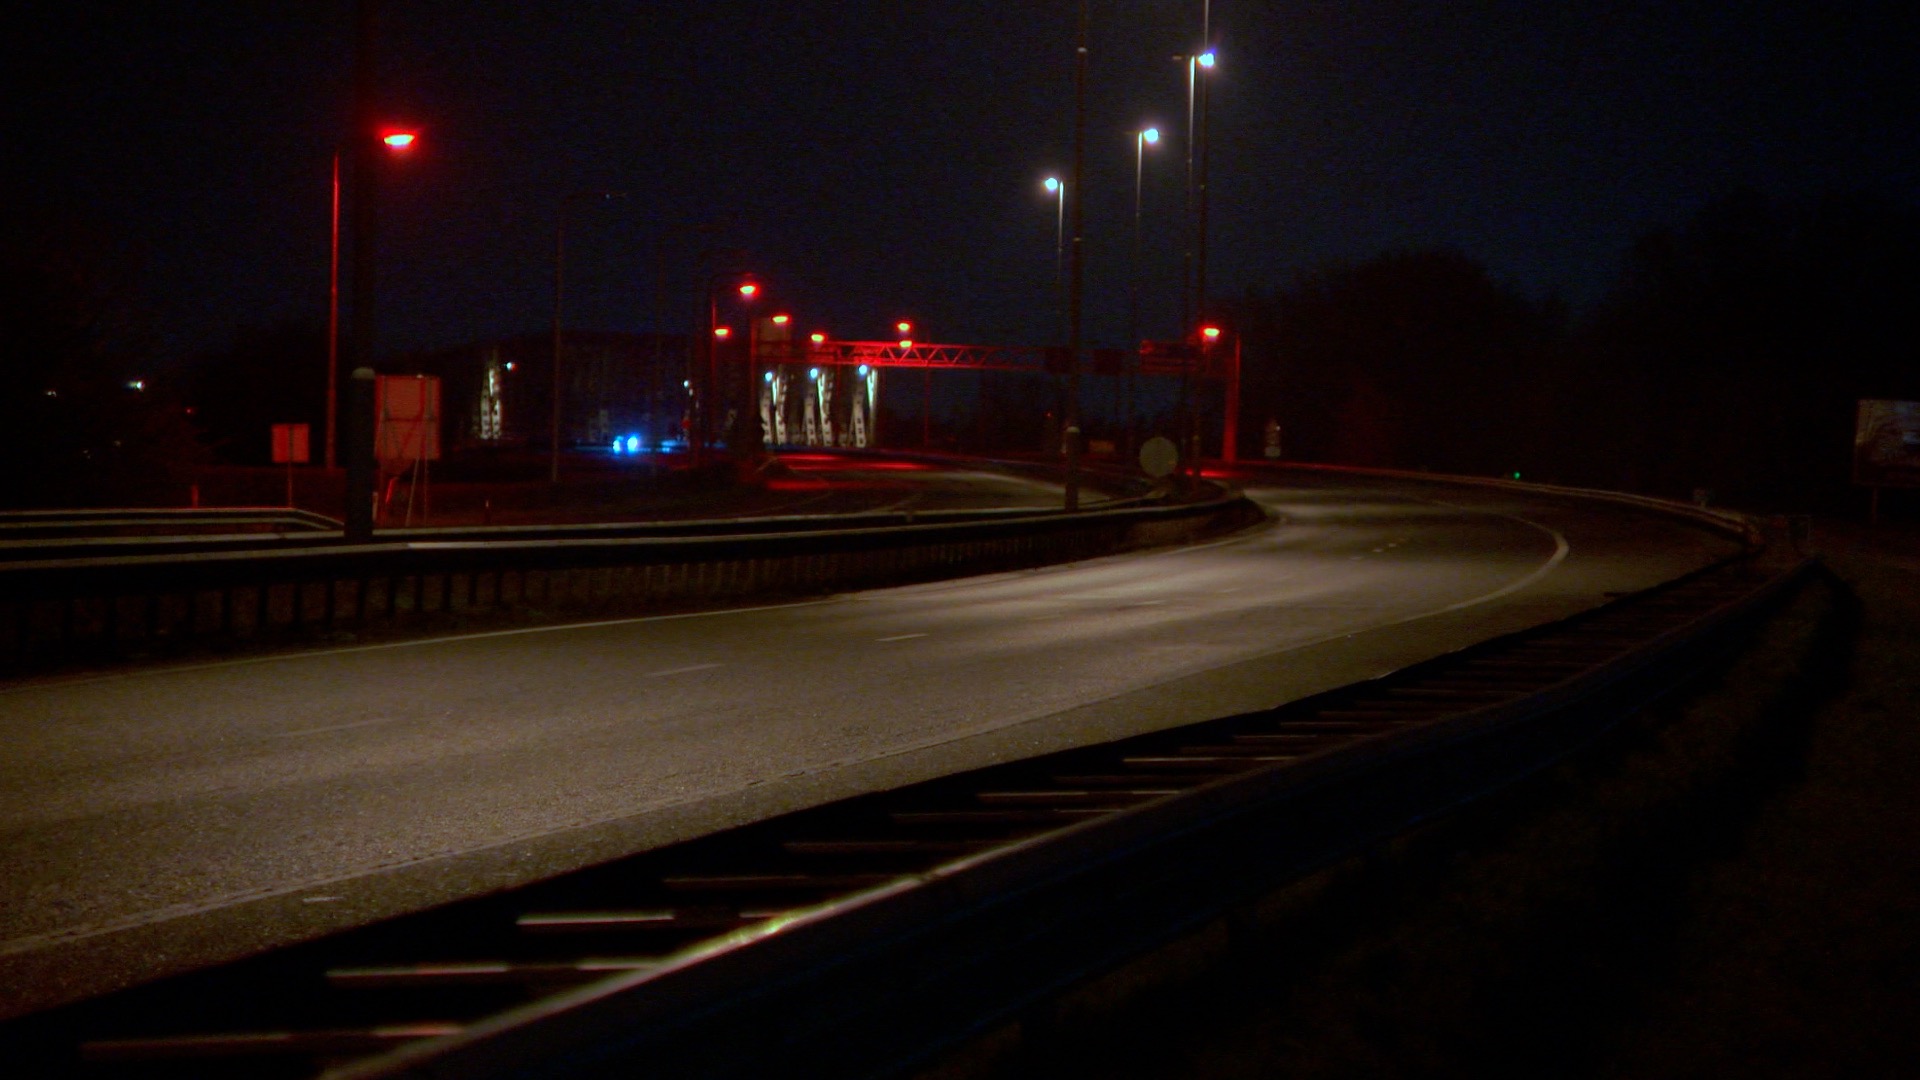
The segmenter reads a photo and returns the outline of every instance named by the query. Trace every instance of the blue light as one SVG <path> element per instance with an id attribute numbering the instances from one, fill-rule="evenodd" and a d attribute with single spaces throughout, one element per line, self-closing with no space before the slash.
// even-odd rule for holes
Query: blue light
<path id="1" fill-rule="evenodd" d="M 858 375 L 864 378 L 869 374 L 870 370 L 869 366 L 864 364 L 859 366 L 858 371 Z"/>
<path id="2" fill-rule="evenodd" d="M 640 439 L 638 435 L 628 435 L 625 440 L 625 447 L 628 453 L 638 453 L 640 449 Z"/>

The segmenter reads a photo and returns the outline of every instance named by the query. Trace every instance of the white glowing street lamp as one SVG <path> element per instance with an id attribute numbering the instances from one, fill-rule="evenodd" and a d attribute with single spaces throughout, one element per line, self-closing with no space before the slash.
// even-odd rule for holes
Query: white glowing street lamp
<path id="1" fill-rule="evenodd" d="M 1204 309 L 1206 212 L 1205 205 L 1206 169 L 1206 85 L 1201 75 L 1212 70 L 1216 63 L 1215 53 L 1204 45 L 1208 30 L 1203 17 L 1203 51 L 1174 58 L 1185 61 L 1187 69 L 1187 121 L 1185 150 L 1187 237 L 1184 254 L 1181 333 L 1189 333 L 1193 318 L 1204 318 Z M 1200 149 L 1199 207 L 1196 224 L 1196 183 L 1195 154 L 1196 146 Z M 1196 100 L 1199 108 L 1199 128 L 1196 134 Z M 1198 252 L 1196 271 L 1196 245 Z"/>
<path id="2" fill-rule="evenodd" d="M 1066 191 L 1066 184 L 1057 177 L 1049 176 L 1043 182 L 1046 191 L 1056 196 L 1056 279 L 1055 283 L 1056 303 L 1064 310 L 1065 303 L 1064 214 Z"/>
<path id="3" fill-rule="evenodd" d="M 1150 126 L 1136 133 L 1136 180 L 1133 213 L 1133 253 L 1129 311 L 1129 348 L 1137 347 L 1140 337 L 1139 321 L 1142 251 L 1142 203 L 1144 147 L 1159 143 L 1160 134 L 1157 128 Z"/>

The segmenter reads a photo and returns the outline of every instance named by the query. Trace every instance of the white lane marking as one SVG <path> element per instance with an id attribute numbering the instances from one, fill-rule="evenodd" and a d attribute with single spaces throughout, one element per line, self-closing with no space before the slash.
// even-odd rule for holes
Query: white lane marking
<path id="1" fill-rule="evenodd" d="M 0 941 L 0 956 L 16 954 L 56 943 L 76 941 L 230 907 L 243 902 L 266 899 L 368 877 L 378 873 L 452 857 L 462 857 L 568 831 L 634 816 L 631 810 L 562 827 L 530 831 L 471 848 L 430 853 L 281 886 L 269 886 L 197 902 L 175 904 L 127 916 Z M 1335 632 L 1267 655 L 1284 655 L 1342 639 L 1393 627 L 1488 602 L 1527 587 L 1555 569 L 1571 551 L 1564 536 L 1549 527 L 1511 515 L 1438 503 L 1469 512 L 1508 518 L 1553 536 L 1557 547 L 1553 555 L 1531 573 L 1499 589 L 1440 608 L 1365 627 Z M 602 626 L 758 610 L 769 610 L 837 602 L 839 598 L 721 611 L 575 624 L 579 626 Z M 881 760 L 977 735 L 977 731 L 948 731 L 938 737 L 891 750 L 869 760 Z M 1245 535 L 1180 550 L 1186 551 L 1244 543 Z M 479 635 L 487 637 L 542 632 L 563 627 L 502 631 Z M 199 665 L 208 668 L 263 662 L 277 657 Z M 418 642 L 334 650 L 340 652 L 354 652 L 424 643 Z M 127 677 L 123 674 L 86 680 Z M 439 641 L 462 640 L 450 636 Z M 1035 618 L 1056 617 L 1060 612 Z"/>
<path id="2" fill-rule="evenodd" d="M 399 717 L 386 717 L 321 727 L 265 734 L 266 738 L 288 738 L 329 733 L 395 722 Z"/>
<path id="3" fill-rule="evenodd" d="M 911 633 L 875 639 L 877 643 L 883 643 L 894 642 L 927 637 L 928 633 L 923 632 L 919 633 Z"/>
<path id="4" fill-rule="evenodd" d="M 723 666 L 719 663 L 705 663 L 645 673 L 641 678 L 658 678 L 713 669 Z"/>
<path id="5" fill-rule="evenodd" d="M 847 602 L 847 596 L 834 596 L 820 599 L 732 608 L 570 623 L 549 626 L 525 627 L 320 650 L 297 652 L 196 664 L 118 672 L 63 680 L 55 679 L 38 680 L 0 687 L 0 696 L 33 690 L 68 687 L 281 662 L 290 662 L 322 657 L 423 647 L 449 643 L 590 629 L 774 611 Z"/>
<path id="6" fill-rule="evenodd" d="M 1504 518 L 1530 527 L 1545 533 L 1555 541 L 1555 551 L 1547 561 L 1531 573 L 1499 589 L 1484 595 L 1459 602 L 1416 617 L 1420 618 L 1456 611 L 1500 598 L 1531 585 L 1559 566 L 1570 554 L 1570 546 L 1564 535 L 1546 525 L 1513 515 L 1488 510 L 1466 507 L 1438 500 L 1421 500 L 1467 513 L 1475 513 Z M 1397 622 L 1387 625 L 1401 625 Z"/>

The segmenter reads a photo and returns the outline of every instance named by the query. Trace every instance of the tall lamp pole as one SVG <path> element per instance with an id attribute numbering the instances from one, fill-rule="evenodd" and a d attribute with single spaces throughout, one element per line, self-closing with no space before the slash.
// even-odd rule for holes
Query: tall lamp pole
<path id="1" fill-rule="evenodd" d="M 376 323 L 374 309 L 379 164 L 381 151 L 403 151 L 415 143 L 416 133 L 381 128 L 377 95 L 378 0 L 360 0 L 356 6 L 352 128 L 346 149 L 350 174 L 352 222 L 350 361 L 355 370 L 354 409 L 359 412 L 363 389 L 367 397 L 364 417 L 349 416 L 343 538 L 350 543 L 370 540 L 373 528 L 373 422 L 371 400 Z M 335 280 L 330 287 L 330 323 L 337 327 L 337 257 L 334 261 Z M 328 405 L 337 422 L 338 374 L 332 374 Z M 339 243 L 337 212 L 332 246 L 337 255 Z M 330 348 L 330 365 L 337 361 L 337 338 Z M 329 424 L 329 441 L 335 424 Z"/>
<path id="2" fill-rule="evenodd" d="M 327 346 L 327 380 L 324 435 L 326 469 L 334 469 L 337 463 L 338 406 L 340 274 L 341 248 L 340 218 L 342 197 L 341 155 L 337 150 L 332 159 Z M 380 136 L 379 142 L 393 154 L 408 149 L 416 139 L 416 134 L 409 131 L 387 131 Z M 359 256 L 355 254 L 355 304 L 372 302 L 358 294 L 364 289 L 370 295 L 371 283 L 361 279 Z M 371 262 L 372 239 L 370 234 L 365 240 L 356 239 L 356 253 L 364 242 L 368 251 L 367 260 Z M 372 199 L 371 185 L 365 193 L 356 193 L 356 199 Z M 370 221 L 371 207 L 368 216 L 358 219 L 363 223 Z M 364 358 L 355 362 L 357 366 L 370 362 Z M 370 353 L 369 345 L 360 346 Z"/>
<path id="3" fill-rule="evenodd" d="M 1183 342 L 1187 348 L 1206 344 L 1195 339 L 1195 322 L 1205 320 L 1206 199 L 1205 195 L 1206 81 L 1202 73 L 1214 68 L 1215 54 L 1205 46 L 1210 30 L 1207 21 L 1210 5 L 1203 5 L 1202 52 L 1186 56 L 1188 101 L 1186 152 L 1186 187 L 1187 243 L 1184 258 L 1181 323 Z M 1191 408 L 1194 400 L 1193 378 L 1194 358 L 1189 354 L 1182 359 L 1178 412 L 1181 417 L 1183 455 L 1192 456 L 1192 447 L 1197 446 L 1197 423 Z M 1195 158 L 1196 144 L 1200 154 L 1200 166 L 1196 175 Z M 1196 130 L 1196 100 L 1200 121 Z"/>
<path id="4" fill-rule="evenodd" d="M 1195 318 L 1204 321 L 1209 317 L 1207 307 L 1208 175 L 1208 127 L 1210 80 L 1204 75 L 1214 67 L 1215 59 L 1211 46 L 1210 15 L 1210 2 L 1203 2 L 1203 21 L 1200 54 L 1192 60 L 1198 70 L 1197 86 L 1198 114 L 1197 144 L 1199 157 L 1195 179 L 1197 210 L 1195 229 L 1196 266 L 1195 271 Z"/>
<path id="5" fill-rule="evenodd" d="M 336 439 L 338 404 L 339 288 L 341 183 L 340 178 L 340 154 L 336 151 L 332 160 L 330 248 L 327 338 L 327 375 L 324 432 L 324 467 L 330 471 L 336 467 Z"/>
<path id="6" fill-rule="evenodd" d="M 1045 189 L 1056 196 L 1056 249 L 1055 302 L 1064 318 L 1065 298 L 1064 217 L 1066 193 L 1066 184 L 1058 178 L 1050 176 L 1043 181 Z"/>
<path id="7" fill-rule="evenodd" d="M 1136 180 L 1133 207 L 1133 241 L 1129 296 L 1129 348 L 1137 347 L 1140 337 L 1140 313 L 1142 249 L 1142 203 L 1144 146 L 1158 144 L 1160 133 L 1156 127 L 1148 127 L 1136 133 Z"/>
<path id="8" fill-rule="evenodd" d="M 1072 184 L 1074 192 L 1074 230 L 1072 254 L 1067 397 L 1063 426 L 1067 442 L 1064 511 L 1076 512 L 1079 504 L 1079 376 L 1082 341 L 1082 297 L 1084 266 L 1083 224 L 1086 199 L 1084 185 L 1084 152 L 1086 117 L 1086 80 L 1089 32 L 1089 0 L 1081 0 L 1075 66 L 1075 109 Z"/>
<path id="9" fill-rule="evenodd" d="M 623 192 L 587 190 L 570 193 L 561 200 L 556 221 L 555 245 L 554 295 L 552 362 L 550 482 L 558 483 L 561 457 L 564 387 L 562 371 L 564 351 L 563 318 L 565 228 L 568 210 L 574 202 L 594 198 L 609 200 L 626 197 Z"/>
<path id="10" fill-rule="evenodd" d="M 1148 127 L 1136 133 L 1136 177 L 1133 210 L 1133 239 L 1129 289 L 1127 350 L 1136 355 L 1141 339 L 1140 319 L 1143 255 L 1142 219 L 1144 147 L 1159 143 L 1160 133 L 1156 127 Z M 1134 360 L 1128 359 L 1123 375 L 1122 411 L 1125 427 L 1122 446 L 1130 453 L 1134 434 L 1133 374 Z"/>
<path id="11" fill-rule="evenodd" d="M 730 280 L 740 281 L 739 292 L 744 299 L 751 299 L 759 289 L 748 273 L 737 271 L 722 271 L 709 277 L 706 290 L 708 305 L 705 341 L 706 357 L 703 385 L 698 392 L 703 399 L 698 404 L 697 444 L 694 448 L 695 469 L 701 469 L 708 463 L 714 430 L 715 413 L 721 400 L 717 361 L 718 344 L 721 338 L 728 336 L 719 325 L 717 290 L 722 283 Z"/>

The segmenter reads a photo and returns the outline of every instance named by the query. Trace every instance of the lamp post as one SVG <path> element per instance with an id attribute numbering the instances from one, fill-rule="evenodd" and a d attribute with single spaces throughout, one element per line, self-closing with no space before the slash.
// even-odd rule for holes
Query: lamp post
<path id="1" fill-rule="evenodd" d="M 596 198 L 608 201 L 626 196 L 623 192 L 586 190 L 571 193 L 561 199 L 556 221 L 555 249 L 551 408 L 550 483 L 559 481 L 564 396 L 562 371 L 563 357 L 564 236 L 568 209 L 574 202 Z"/>
<path id="2" fill-rule="evenodd" d="M 1143 175 L 1144 146 L 1158 144 L 1160 133 L 1156 127 L 1148 127 L 1136 133 L 1136 179 L 1133 209 L 1133 242 L 1129 297 L 1129 348 L 1136 348 L 1140 339 L 1139 312 L 1141 290 Z"/>
<path id="3" fill-rule="evenodd" d="M 1065 295 L 1064 218 L 1066 184 L 1056 177 L 1049 176 L 1044 181 L 1045 190 L 1056 196 L 1056 258 L 1055 293 L 1056 307 L 1060 309 L 1064 321 Z"/>
<path id="4" fill-rule="evenodd" d="M 1189 456 L 1192 476 L 1197 480 L 1201 475 L 1201 455 L 1202 435 L 1199 422 L 1199 410 L 1197 398 L 1190 397 L 1189 434 Z M 1222 332 L 1217 326 L 1205 325 L 1199 331 L 1199 343 L 1200 365 L 1204 368 L 1208 360 L 1212 346 L 1216 343 Z M 1227 394 L 1231 400 L 1230 408 L 1237 408 L 1237 385 Z"/>
<path id="5" fill-rule="evenodd" d="M 1136 355 L 1141 340 L 1140 311 L 1142 286 L 1143 246 L 1142 221 L 1144 147 L 1157 144 L 1161 135 L 1156 127 L 1148 127 L 1136 132 L 1136 169 L 1133 211 L 1133 233 L 1128 300 L 1128 352 Z M 1124 427 L 1121 442 L 1124 453 L 1131 454 L 1136 424 L 1134 409 L 1134 361 L 1129 360 L 1123 373 L 1121 410 Z"/>
<path id="6" fill-rule="evenodd" d="M 1066 437 L 1066 462 L 1063 509 L 1071 514 L 1079 508 L 1079 373 L 1082 342 L 1081 305 L 1084 268 L 1083 222 L 1086 199 L 1084 185 L 1084 153 L 1086 118 L 1086 83 L 1089 48 L 1089 0 L 1080 0 L 1075 66 L 1075 105 L 1072 182 L 1075 193 L 1073 256 L 1071 283 L 1066 407 L 1063 411 L 1063 430 Z"/>
<path id="7" fill-rule="evenodd" d="M 339 394 L 339 311 L 341 234 L 340 221 L 342 187 L 341 176 L 341 154 L 337 151 L 332 157 L 327 347 L 327 382 L 324 425 L 325 467 L 330 470 L 336 468 Z M 380 142 L 394 153 L 408 150 L 416 140 L 416 133 L 409 131 L 390 131 L 381 136 Z M 369 191 L 356 197 L 372 198 Z M 370 239 L 361 239 L 356 242 L 371 244 Z"/>
<path id="8" fill-rule="evenodd" d="M 327 376 L 324 433 L 324 463 L 329 472 L 336 467 L 336 435 L 338 404 L 338 361 L 340 230 L 340 155 L 336 150 L 332 162 L 330 247 L 327 341 Z"/>
<path id="9" fill-rule="evenodd" d="M 1183 255 L 1183 267 L 1181 329 L 1183 334 L 1188 332 L 1196 316 L 1193 293 L 1195 285 L 1196 241 L 1202 249 L 1201 260 L 1204 261 L 1203 226 L 1196 227 L 1195 156 L 1196 142 L 1204 140 L 1204 118 L 1198 140 L 1195 128 L 1196 97 L 1204 94 L 1204 84 L 1200 76 L 1203 71 L 1209 71 L 1215 66 L 1215 56 L 1211 49 L 1200 53 L 1174 57 L 1185 62 L 1187 70 L 1187 125 L 1185 155 L 1185 196 L 1186 234 Z M 1204 269 L 1199 276 L 1204 280 Z"/>
<path id="10" fill-rule="evenodd" d="M 706 371 L 699 397 L 704 398 L 699 409 L 698 439 L 694 453 L 696 469 L 703 468 L 708 462 L 714 427 L 714 414 L 720 400 L 717 362 L 718 342 L 729 335 L 719 324 L 717 290 L 721 284 L 730 280 L 739 282 L 738 291 L 742 298 L 749 300 L 758 292 L 758 285 L 751 280 L 749 274 L 737 271 L 723 271 L 710 276 L 705 292 L 708 300 L 706 346 Z"/>
<path id="11" fill-rule="evenodd" d="M 1208 318 L 1207 291 L 1208 195 L 1209 156 L 1208 125 L 1210 90 L 1210 79 L 1198 78 L 1198 118 L 1197 140 L 1199 157 L 1195 184 L 1197 207 L 1195 227 L 1195 316 L 1203 320 Z M 1214 65 L 1214 53 L 1208 48 L 1195 59 L 1196 68 L 1209 72 Z M 1207 41 L 1205 27 L 1203 23 L 1203 44 Z"/>

